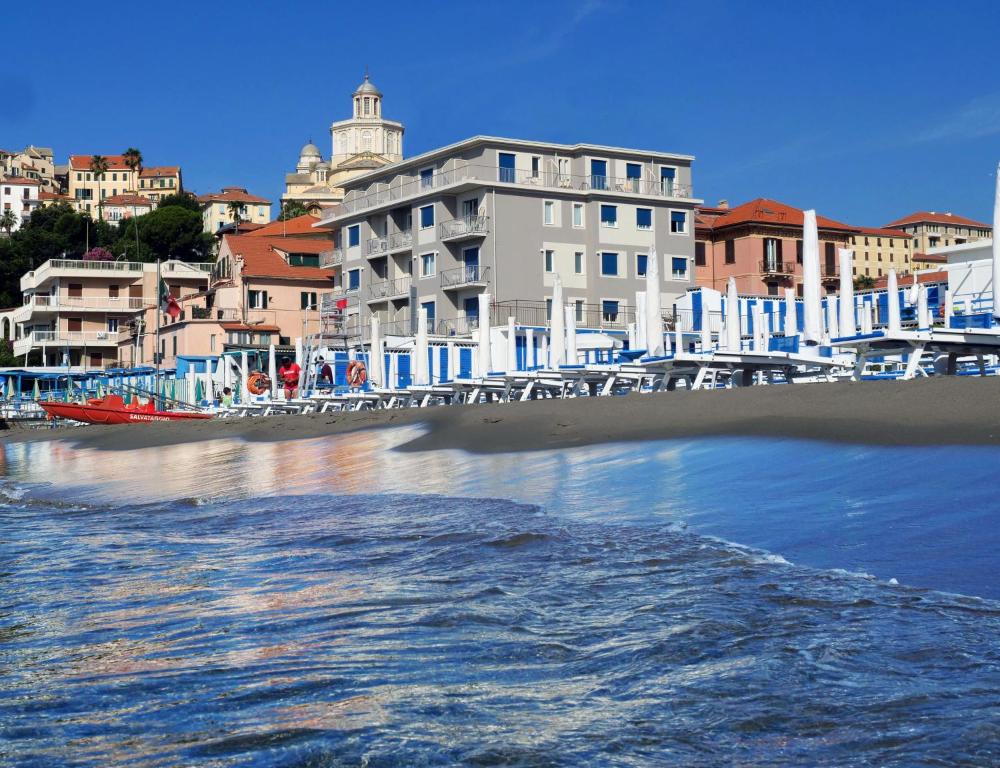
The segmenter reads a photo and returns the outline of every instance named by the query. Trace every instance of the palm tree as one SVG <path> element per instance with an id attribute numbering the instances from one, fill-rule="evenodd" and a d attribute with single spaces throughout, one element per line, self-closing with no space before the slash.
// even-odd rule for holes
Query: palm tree
<path id="1" fill-rule="evenodd" d="M 18 218 L 13 210 L 7 209 L 0 216 L 0 229 L 3 229 L 6 233 L 8 237 L 10 237 L 12 230 L 18 223 Z"/>
<path id="2" fill-rule="evenodd" d="M 237 200 L 230 200 L 227 207 L 233 220 L 234 226 L 234 234 L 238 234 L 238 226 L 242 218 L 242 211 L 245 204 Z"/>
<path id="3" fill-rule="evenodd" d="M 138 192 L 138 177 L 142 170 L 143 157 L 139 149 L 130 146 L 123 154 L 124 164 L 132 171 L 136 174 L 136 187 L 135 192 Z"/>
<path id="4" fill-rule="evenodd" d="M 95 179 L 98 183 L 98 214 L 99 220 L 103 220 L 103 199 L 101 193 L 102 191 L 100 181 L 109 169 L 108 159 L 100 155 L 93 155 L 90 162 L 90 169 L 93 173 Z"/>

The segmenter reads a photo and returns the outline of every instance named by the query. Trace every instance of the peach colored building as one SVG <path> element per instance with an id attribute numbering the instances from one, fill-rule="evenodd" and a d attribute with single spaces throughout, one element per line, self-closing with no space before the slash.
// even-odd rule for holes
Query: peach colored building
<path id="1" fill-rule="evenodd" d="M 136 216 L 140 216 L 150 213 L 155 206 L 154 202 L 140 195 L 126 194 L 121 194 L 105 198 L 103 208 L 103 219 L 108 222 L 115 223 Z"/>
<path id="2" fill-rule="evenodd" d="M 157 301 L 156 264 L 132 262 L 52 259 L 21 277 L 24 305 L 6 314 L 2 329 L 5 336 L 13 341 L 14 354 L 21 356 L 37 350 L 42 354 L 43 364 L 68 364 L 87 368 L 100 368 L 118 362 L 119 345 L 135 325 L 135 319 L 152 310 Z M 207 290 L 212 265 L 167 261 L 161 267 L 163 278 L 181 296 Z"/>
<path id="3" fill-rule="evenodd" d="M 181 313 L 176 319 L 160 315 L 160 352 L 165 366 L 172 367 L 178 355 L 217 355 L 232 349 L 265 349 L 271 344 L 287 347 L 319 330 L 319 307 L 322 295 L 337 292 L 338 271 L 318 267 L 320 253 L 332 249 L 332 241 L 313 238 L 265 237 L 225 235 L 222 240 L 207 290 L 180 299 Z M 129 358 L 129 343 L 123 343 L 121 353 L 124 363 L 137 363 L 152 360 L 155 320 L 154 314 L 146 321 L 145 338 L 141 360 L 138 345 L 133 344 L 134 354 Z"/>
<path id="4" fill-rule="evenodd" d="M 697 211 L 695 233 L 695 280 L 698 285 L 725 291 L 730 277 L 736 277 L 738 292 L 749 295 L 781 295 L 786 287 L 794 288 L 799 296 L 802 292 L 802 258 L 803 210 L 762 197 L 733 208 L 724 203 L 715 208 L 703 207 Z M 849 247 L 850 238 L 858 229 L 822 216 L 817 216 L 820 245 L 820 267 L 822 284 L 827 292 L 835 291 L 839 281 L 838 248 Z"/>
<path id="5" fill-rule="evenodd" d="M 156 167 L 145 167 L 141 169 L 139 176 L 138 193 L 157 204 L 165 197 L 183 192 L 181 169 L 177 166 L 160 166 Z"/>

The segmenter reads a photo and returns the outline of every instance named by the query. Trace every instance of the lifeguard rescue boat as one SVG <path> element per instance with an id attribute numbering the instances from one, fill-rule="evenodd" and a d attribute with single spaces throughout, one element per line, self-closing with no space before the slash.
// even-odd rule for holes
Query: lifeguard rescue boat
<path id="1" fill-rule="evenodd" d="M 147 403 L 140 405 L 135 398 L 127 405 L 120 395 L 111 394 L 101 398 L 89 399 L 84 403 L 72 403 L 52 401 L 40 401 L 39 405 L 52 417 L 94 424 L 119 424 L 200 419 L 212 418 L 211 414 L 198 412 L 170 411 L 157 411 L 152 397 Z"/>

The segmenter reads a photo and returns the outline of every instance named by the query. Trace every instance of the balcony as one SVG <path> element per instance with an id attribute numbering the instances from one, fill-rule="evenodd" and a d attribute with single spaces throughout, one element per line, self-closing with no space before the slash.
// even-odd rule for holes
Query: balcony
<path id="1" fill-rule="evenodd" d="M 389 280 L 373 284 L 369 286 L 369 303 L 401 298 L 409 296 L 412 279 L 409 275 L 395 280 Z"/>
<path id="2" fill-rule="evenodd" d="M 411 230 L 406 230 L 391 234 L 389 240 L 389 253 L 405 252 L 412 249 L 413 238 Z"/>
<path id="3" fill-rule="evenodd" d="M 155 304 L 156 300 L 152 298 L 132 297 L 69 296 L 64 294 L 55 295 L 34 295 L 26 296 L 24 306 L 37 313 L 91 310 L 105 312 L 135 312 Z"/>
<path id="4" fill-rule="evenodd" d="M 342 265 L 344 257 L 343 249 L 339 248 L 335 248 L 330 250 L 321 252 L 319 255 L 319 263 L 321 267 L 333 267 Z"/>
<path id="5" fill-rule="evenodd" d="M 836 263 L 825 262 L 821 266 L 821 282 L 828 283 L 834 283 L 839 282 L 840 275 L 838 267 Z"/>
<path id="6" fill-rule="evenodd" d="M 365 192 L 349 192 L 342 205 L 342 212 L 337 218 L 415 198 L 448 188 L 473 187 L 497 183 L 555 189 L 572 190 L 585 193 L 612 193 L 687 200 L 693 197 L 692 187 L 673 180 L 647 176 L 638 178 L 600 175 L 579 175 L 558 172 L 554 169 L 534 172 L 526 169 L 502 168 L 498 166 L 462 162 L 447 170 L 436 170 L 431 178 L 396 177 L 390 181 L 375 182 L 372 189 Z"/>
<path id="7" fill-rule="evenodd" d="M 456 290 L 468 287 L 485 287 L 489 280 L 490 267 L 485 267 L 477 265 L 468 265 L 462 267 L 441 271 L 440 276 L 442 290 Z"/>
<path id="8" fill-rule="evenodd" d="M 387 254 L 389 249 L 389 238 L 385 237 L 376 237 L 368 240 L 366 246 L 366 253 L 369 258 L 383 256 Z"/>
<path id="9" fill-rule="evenodd" d="M 13 345 L 15 355 L 23 355 L 33 349 L 45 346 L 74 347 L 113 347 L 118 345 L 120 334 L 116 331 L 70 331 L 56 330 L 38 331 L 36 330 L 15 341 Z"/>
<path id="10" fill-rule="evenodd" d="M 606 311 L 602 305 L 594 304 L 576 304 L 576 326 L 581 329 L 623 331 L 636 320 L 634 307 L 619 302 L 616 311 Z M 506 325 L 509 317 L 514 317 L 517 324 L 547 328 L 550 324 L 549 309 L 546 302 L 516 300 L 491 304 L 491 325 Z"/>
<path id="11" fill-rule="evenodd" d="M 794 273 L 793 265 L 776 259 L 764 259 L 760 265 L 761 274 L 765 276 L 770 276 L 778 278 L 784 278 L 791 277 Z"/>
<path id="12" fill-rule="evenodd" d="M 451 242 L 483 237 L 489 232 L 489 217 L 483 216 L 469 216 L 461 218 L 441 222 L 438 226 L 438 238 L 443 242 Z"/>
<path id="13" fill-rule="evenodd" d="M 454 318 L 437 320 L 433 332 L 440 336 L 470 336 L 478 330 L 479 326 L 479 317 L 476 315 L 467 315 Z"/>

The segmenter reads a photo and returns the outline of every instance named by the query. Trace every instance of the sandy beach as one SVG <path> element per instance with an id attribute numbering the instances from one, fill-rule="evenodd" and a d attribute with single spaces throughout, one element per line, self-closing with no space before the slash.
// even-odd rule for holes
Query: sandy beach
<path id="1" fill-rule="evenodd" d="M 97 426 L 7 431 L 3 441 L 66 440 L 77 446 L 116 450 L 167 445 L 222 438 L 269 441 L 320 437 L 372 428 L 424 424 L 429 431 L 404 446 L 404 450 L 462 449 L 479 453 L 539 450 L 611 442 L 709 436 L 757 436 L 784 437 L 885 445 L 1000 444 L 1000 378 L 930 378 L 907 382 L 874 382 L 760 387 L 715 391 L 685 391 L 603 398 L 585 398 L 416 409 L 355 412 L 102 427 Z"/>

